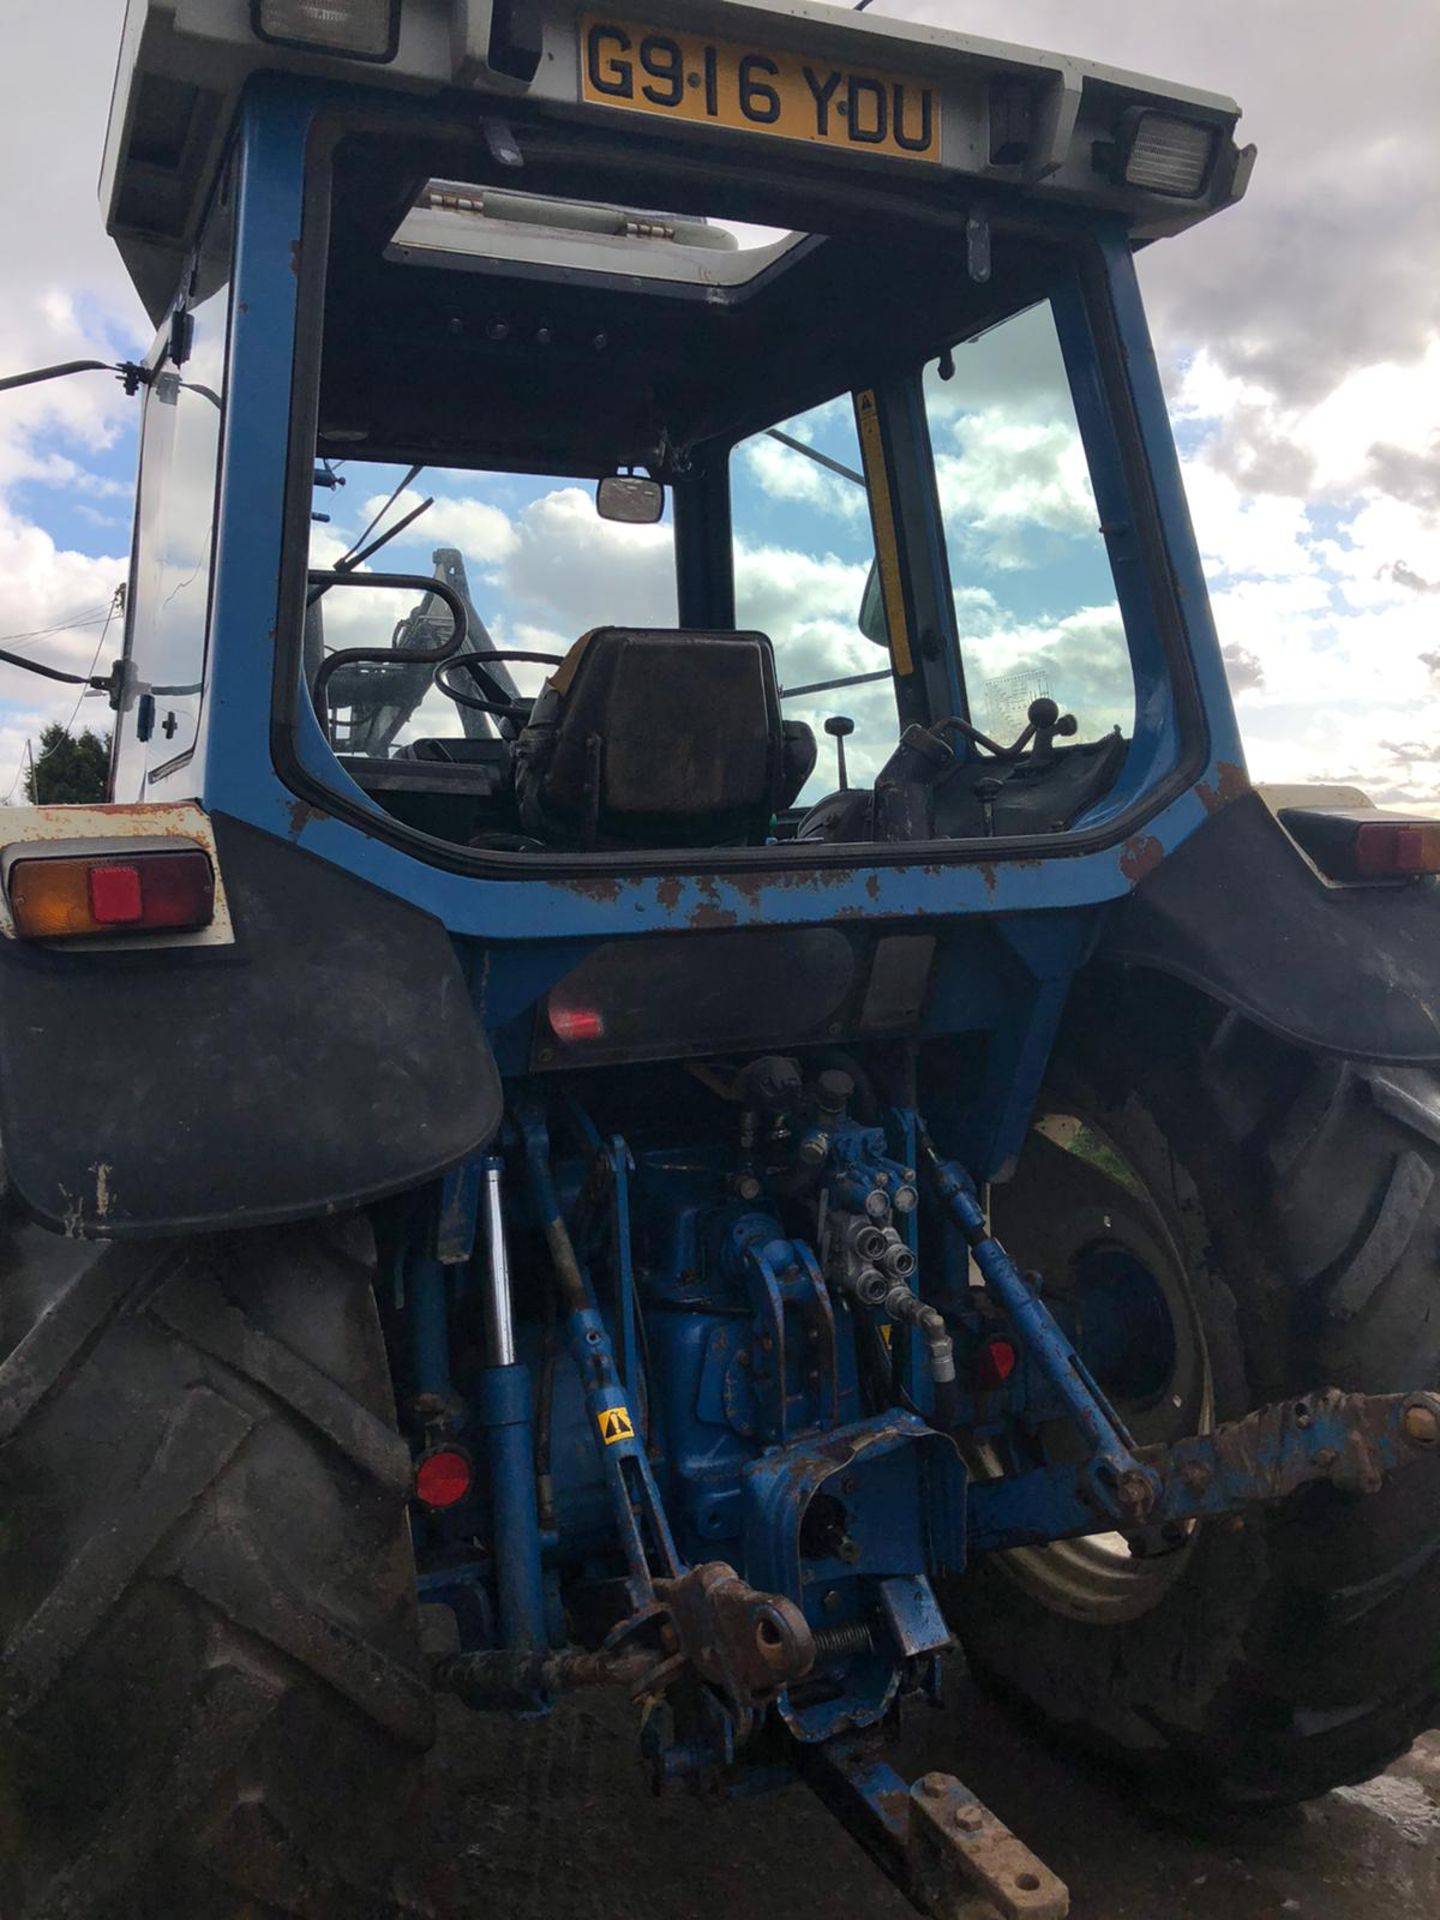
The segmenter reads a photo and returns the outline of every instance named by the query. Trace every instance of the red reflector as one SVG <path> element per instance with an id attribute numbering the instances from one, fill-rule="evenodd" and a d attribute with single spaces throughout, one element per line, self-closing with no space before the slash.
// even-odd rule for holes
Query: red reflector
<path id="1" fill-rule="evenodd" d="M 469 1491 L 472 1476 L 471 1463 L 464 1453 L 452 1448 L 439 1448 L 423 1456 L 417 1464 L 415 1480 L 416 1499 L 432 1509 L 442 1510 L 456 1505 Z"/>
<path id="2" fill-rule="evenodd" d="M 975 1385 L 980 1390 L 992 1389 L 1003 1385 L 1013 1373 L 1017 1362 L 1016 1350 L 1009 1340 L 996 1337 L 986 1342 L 977 1352 L 975 1367 Z"/>
<path id="3" fill-rule="evenodd" d="M 1355 870 L 1360 877 L 1408 877 L 1440 872 L 1440 821 L 1398 821 L 1382 818 L 1359 825 L 1355 832 L 1353 847 Z"/>
<path id="4" fill-rule="evenodd" d="M 551 1002 L 548 1011 L 549 1022 L 557 1039 L 566 1044 L 599 1039 L 604 1036 L 604 1022 L 602 1013 L 594 1007 L 568 1006 Z"/>
<path id="5" fill-rule="evenodd" d="M 129 864 L 93 865 L 88 871 L 88 892 L 91 915 L 98 925 L 124 925 L 138 923 L 142 917 L 142 893 L 140 875 L 135 866 Z"/>

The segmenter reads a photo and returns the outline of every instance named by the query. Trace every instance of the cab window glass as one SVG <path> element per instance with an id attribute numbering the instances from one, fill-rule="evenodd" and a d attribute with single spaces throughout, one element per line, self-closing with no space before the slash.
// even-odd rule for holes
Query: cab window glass
<path id="1" fill-rule="evenodd" d="M 953 588 L 962 665 L 972 722 L 1004 745 L 1022 733 L 1030 701 L 1048 695 L 1076 719 L 1080 742 L 1134 730 L 1135 696 L 1130 656 L 1051 307 L 1046 303 L 1019 314 L 925 368 L 924 389 Z"/>
<path id="2" fill-rule="evenodd" d="M 172 347 L 159 360 L 146 394 L 137 513 L 137 541 L 129 649 L 154 700 L 150 740 L 123 751 L 117 767 L 117 798 L 138 795 L 142 759 L 152 784 L 193 750 L 198 728 L 206 654 L 218 472 L 223 421 L 232 244 L 232 206 L 228 179 L 208 222 L 188 287 L 186 316 L 171 335 Z"/>
<path id="3" fill-rule="evenodd" d="M 443 743 L 495 737 L 496 717 L 459 703 L 434 683 L 433 668 L 408 664 L 405 653 L 443 645 L 452 628 L 445 602 L 411 585 L 387 584 L 386 575 L 438 576 L 467 602 L 469 628 L 464 652 L 497 652 L 500 679 L 522 698 L 534 698 L 552 667 L 547 662 L 508 657 L 531 653 L 561 660 L 586 631 L 597 626 L 671 627 L 677 623 L 674 546 L 668 495 L 662 520 L 654 525 L 621 524 L 598 516 L 595 480 L 437 468 L 409 475 L 405 468 L 356 459 L 318 467 L 310 542 L 310 567 L 329 570 L 351 549 L 399 529 L 355 575 L 357 584 L 327 590 L 311 606 L 306 635 L 306 676 L 313 689 L 322 662 L 339 650 L 384 649 L 391 658 L 357 663 L 327 675 L 322 686 L 327 731 L 337 752 L 372 759 L 402 756 L 448 757 Z M 484 695 L 462 668 L 446 677 L 462 692 Z"/>
<path id="4" fill-rule="evenodd" d="M 731 478 L 737 628 L 766 632 L 773 643 L 785 719 L 809 724 L 818 742 L 816 769 L 796 802 L 803 808 L 838 785 L 835 740 L 824 731 L 826 721 L 839 717 L 855 723 L 845 742 L 849 783 L 868 787 L 895 747 L 899 728 L 887 646 L 861 633 L 860 614 L 873 555 L 873 541 L 852 398 L 846 393 L 738 444 L 732 453 Z M 825 682 L 875 675 L 862 684 L 825 688 Z"/>

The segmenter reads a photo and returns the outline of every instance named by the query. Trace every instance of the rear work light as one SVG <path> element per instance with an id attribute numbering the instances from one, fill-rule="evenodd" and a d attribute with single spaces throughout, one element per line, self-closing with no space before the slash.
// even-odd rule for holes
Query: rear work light
<path id="1" fill-rule="evenodd" d="M 1195 199 L 1204 192 L 1209 179 L 1218 139 L 1217 127 L 1146 110 L 1135 110 L 1123 117 L 1113 143 L 1103 143 L 1096 150 L 1096 165 L 1128 186 L 1169 197 Z"/>
<path id="2" fill-rule="evenodd" d="M 1440 873 L 1440 819 L 1414 818 L 1384 813 L 1372 808 L 1311 809 L 1286 807 L 1279 812 L 1281 823 L 1320 870 L 1333 880 L 1350 881 L 1414 879 Z"/>
<path id="3" fill-rule="evenodd" d="M 210 925 L 214 916 L 214 875 L 208 855 L 199 848 L 74 856 L 41 856 L 16 859 L 9 872 L 8 890 L 15 931 L 21 938 L 46 939 L 131 933 L 192 931 Z"/>
<path id="4" fill-rule="evenodd" d="M 401 0 L 251 0 L 252 27 L 258 38 L 274 44 L 361 60 L 384 62 L 393 59 L 398 47 Z"/>

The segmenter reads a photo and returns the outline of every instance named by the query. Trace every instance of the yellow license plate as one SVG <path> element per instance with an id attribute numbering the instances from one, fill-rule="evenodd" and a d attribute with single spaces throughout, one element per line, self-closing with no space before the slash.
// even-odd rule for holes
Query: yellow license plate
<path id="1" fill-rule="evenodd" d="M 911 80 L 783 52 L 767 52 L 746 44 L 654 29 L 610 16 L 581 16 L 581 100 L 688 122 L 773 135 L 863 153 L 937 162 L 941 159 L 941 104 L 935 89 Z"/>

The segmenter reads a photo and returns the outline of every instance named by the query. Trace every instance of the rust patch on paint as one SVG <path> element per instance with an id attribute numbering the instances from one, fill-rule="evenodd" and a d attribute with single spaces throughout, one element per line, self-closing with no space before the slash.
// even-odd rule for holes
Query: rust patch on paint
<path id="1" fill-rule="evenodd" d="M 734 892 L 740 895 L 752 909 L 760 905 L 766 889 L 795 891 L 826 892 L 853 884 L 857 878 L 857 870 L 848 868 L 827 868 L 823 869 L 791 869 L 769 875 L 752 872 L 736 875 L 729 882 Z"/>
<path id="2" fill-rule="evenodd" d="M 583 898 L 594 900 L 602 904 L 612 904 L 619 898 L 621 890 L 620 882 L 612 877 L 600 876 L 595 878 L 573 879 L 566 883 L 570 890 Z"/>
<path id="3" fill-rule="evenodd" d="M 880 1789 L 874 1797 L 881 1818 L 887 1828 L 898 1836 L 908 1833 L 910 1811 L 909 1793 L 902 1789 Z"/>
<path id="4" fill-rule="evenodd" d="M 865 884 L 865 891 L 872 902 L 878 902 L 880 891 L 880 878 L 878 873 L 872 872 L 867 878 Z"/>
<path id="5" fill-rule="evenodd" d="M 297 839 L 311 821 L 320 821 L 327 817 L 323 810 L 302 799 L 296 799 L 288 806 L 289 820 L 289 835 L 292 840 Z"/>
<path id="6" fill-rule="evenodd" d="M 1126 841 L 1119 862 L 1121 872 L 1132 885 L 1136 885 L 1161 864 L 1164 858 L 1164 849 L 1161 842 L 1153 835 L 1137 835 Z"/>
<path id="7" fill-rule="evenodd" d="M 680 900 L 682 889 L 680 880 L 673 876 L 667 876 L 658 883 L 656 889 L 656 898 L 659 905 L 665 912 L 670 913 L 674 911 Z"/>
<path id="8" fill-rule="evenodd" d="M 1213 785 L 1206 781 L 1198 782 L 1194 790 L 1208 814 L 1214 814 L 1252 789 L 1244 768 L 1234 763 L 1220 761 L 1216 763 L 1216 780 Z"/>
<path id="9" fill-rule="evenodd" d="M 719 887 L 714 879 L 707 877 L 698 882 L 698 890 L 702 898 L 687 916 L 687 925 L 697 930 L 733 927 L 738 923 L 738 914 L 730 908 L 722 905 Z"/>

